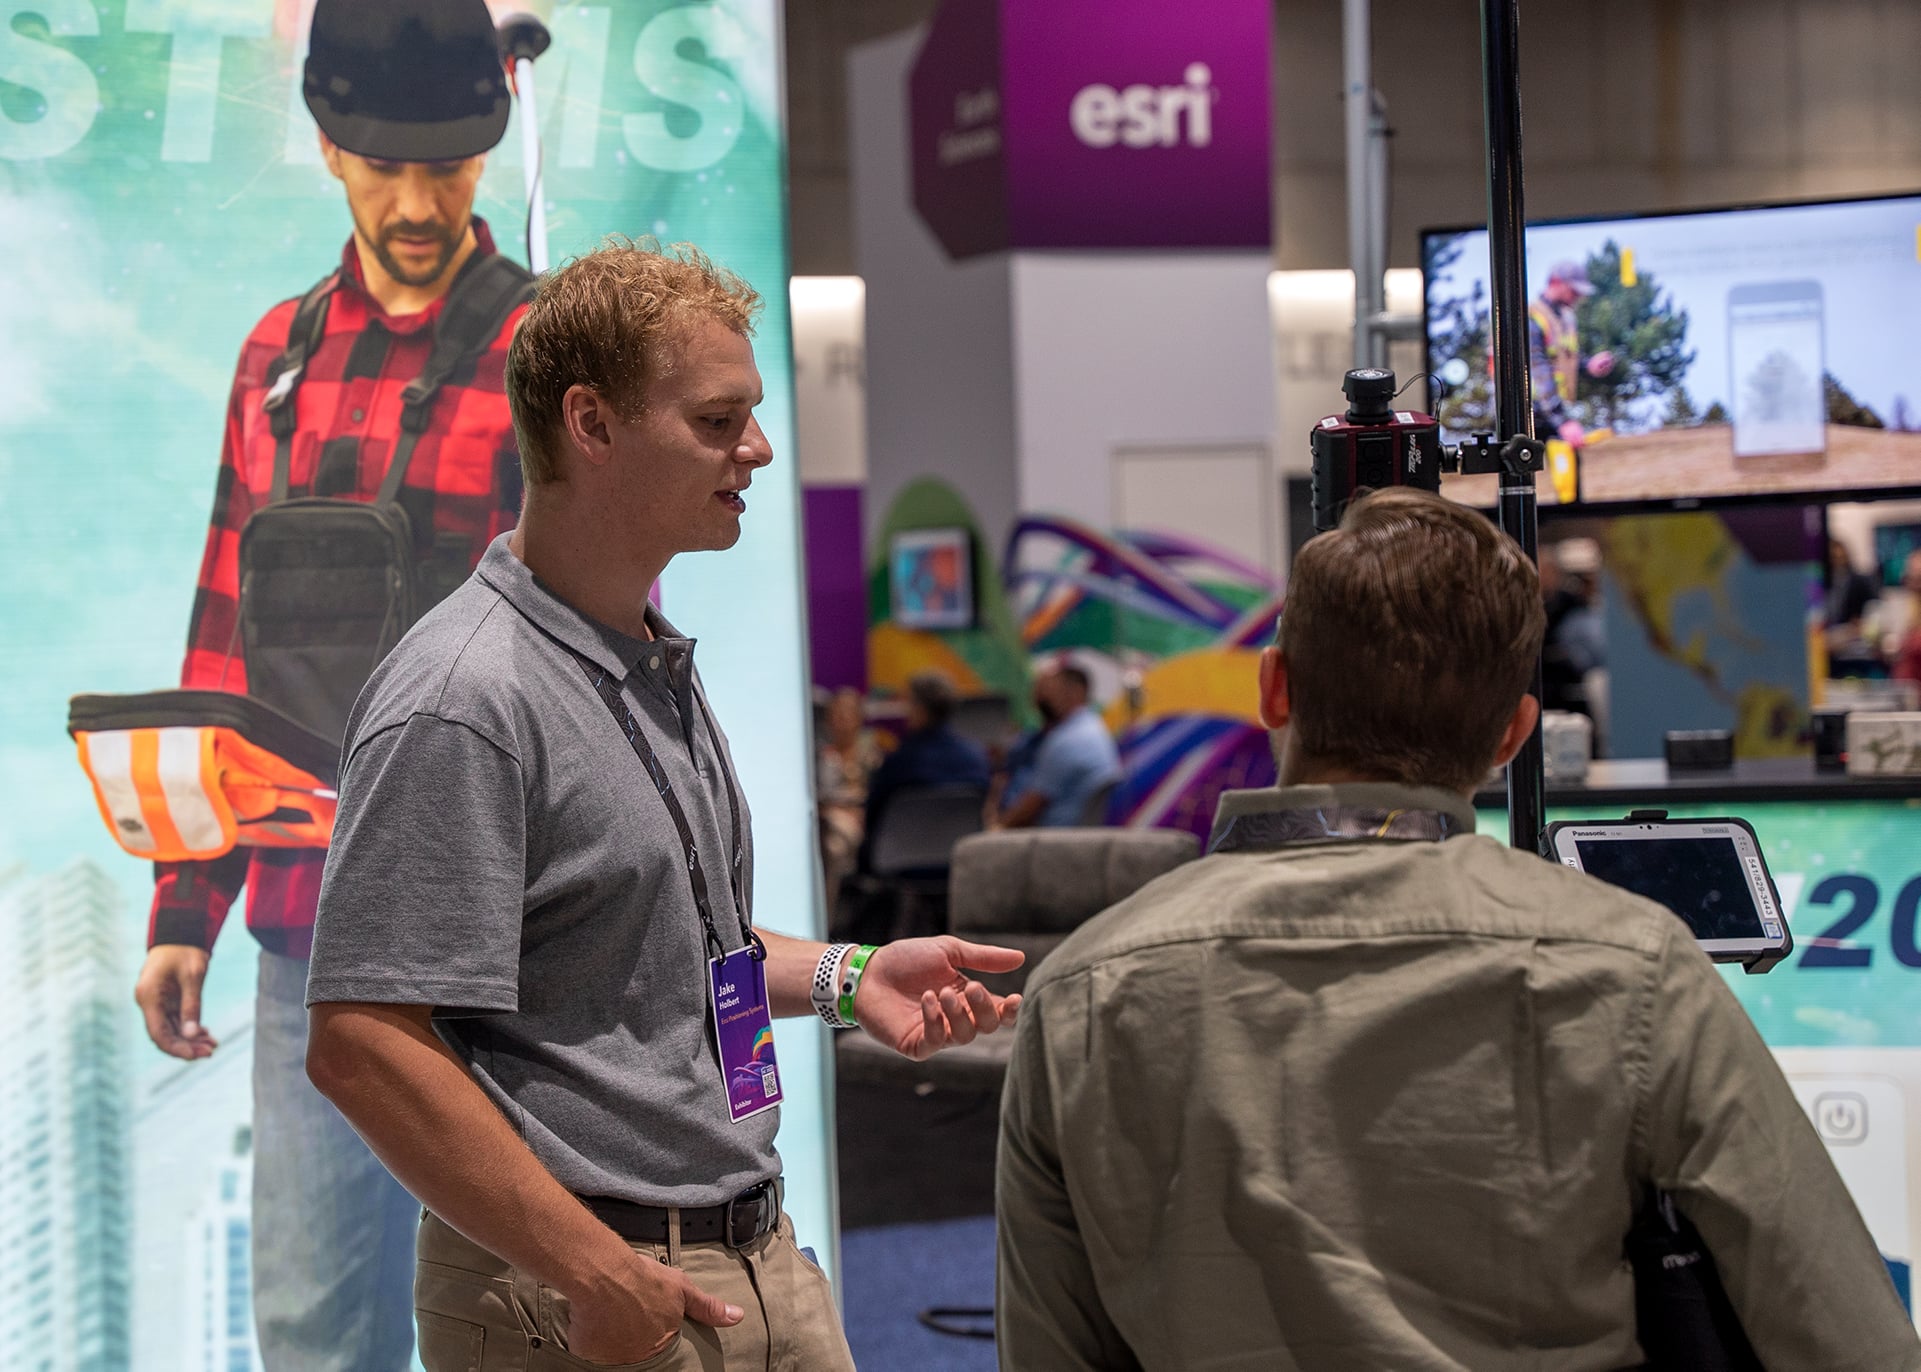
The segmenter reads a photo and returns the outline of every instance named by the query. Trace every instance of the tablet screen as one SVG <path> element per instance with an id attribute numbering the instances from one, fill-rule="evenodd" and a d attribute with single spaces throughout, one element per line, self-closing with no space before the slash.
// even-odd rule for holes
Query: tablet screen
<path id="1" fill-rule="evenodd" d="M 1733 839 L 1718 837 L 1677 837 L 1575 842 L 1583 871 L 1659 903 L 1678 914 L 1690 927 L 1696 940 L 1762 939 L 1765 935 L 1747 877 Z"/>

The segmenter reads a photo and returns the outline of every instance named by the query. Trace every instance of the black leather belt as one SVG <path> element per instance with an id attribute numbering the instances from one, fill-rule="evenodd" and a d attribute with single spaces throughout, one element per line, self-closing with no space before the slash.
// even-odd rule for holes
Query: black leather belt
<path id="1" fill-rule="evenodd" d="M 744 1247 L 777 1227 L 781 1211 L 781 1186 L 778 1178 L 752 1187 L 721 1205 L 679 1209 L 680 1242 L 689 1244 L 719 1241 L 735 1248 Z M 579 1199 L 603 1223 L 629 1242 L 664 1243 L 669 1241 L 670 1210 L 612 1198 L 583 1196 Z"/>

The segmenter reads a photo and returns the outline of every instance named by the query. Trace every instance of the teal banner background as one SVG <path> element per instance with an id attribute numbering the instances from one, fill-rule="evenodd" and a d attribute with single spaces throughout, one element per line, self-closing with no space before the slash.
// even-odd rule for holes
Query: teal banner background
<path id="1" fill-rule="evenodd" d="M 1724 976 L 1770 1045 L 1779 1048 L 1921 1048 L 1921 826 L 1921 801 L 1822 801 L 1669 806 L 1669 817 L 1683 819 L 1737 815 L 1753 824 L 1795 938 L 1796 950 L 1769 974 L 1751 977 L 1738 967 L 1723 967 Z M 1550 820 L 1620 819 L 1622 809 L 1555 808 Z M 1501 810 L 1478 811 L 1480 831 L 1505 840 L 1508 820 Z"/>
<path id="2" fill-rule="evenodd" d="M 30 1274 L 52 1294 L 55 1326 L 92 1275 L 108 1284 L 122 1328 L 99 1367 L 200 1368 L 217 1352 L 195 1327 L 246 1279 L 217 1259 L 245 1213 L 254 950 L 237 906 L 214 952 L 204 1017 L 223 1045 L 211 1061 L 181 1065 L 149 1045 L 130 999 L 145 940 L 150 870 L 111 843 L 63 730 L 68 696 L 177 685 L 234 362 L 248 329 L 274 302 L 299 294 L 336 264 L 351 227 L 342 192 L 323 167 L 298 77 L 311 0 L 0 0 L 0 522 L 0 639 L 0 1016 L 11 1042 L 0 1072 L 0 1197 L 27 1197 L 33 1168 L 53 1201 L 0 1218 L 0 1277 L 18 1297 L 0 1312 L 0 1348 L 27 1332 Z M 788 310 L 779 17 L 777 0 L 508 4 L 546 17 L 555 46 L 537 65 L 551 259 L 557 263 L 615 232 L 692 241 L 756 285 L 766 302 L 755 345 L 768 396 L 760 414 L 777 462 L 756 478 L 740 547 L 673 567 L 663 588 L 667 613 L 700 641 L 700 660 L 755 812 L 763 923 L 809 936 L 817 929 Z M 824 1030 L 793 1020 L 781 1029 L 788 1201 L 804 1241 L 835 1259 Z M 518 113 L 487 167 L 476 206 L 505 252 L 526 261 Z"/>
<path id="3" fill-rule="evenodd" d="M 1722 973 L 1777 1058 L 1855 1202 L 1912 1313 L 1912 1262 L 1921 1249 L 1921 1177 L 1921 878 L 1921 801 L 1838 800 L 1819 802 L 1712 803 L 1666 807 L 1674 819 L 1738 816 L 1753 824 L 1797 944 L 1793 953 L 1766 975 L 1749 975 L 1737 966 L 1722 966 Z M 1555 807 L 1550 820 L 1621 819 L 1621 809 Z M 1478 811 L 1479 831 L 1505 840 L 1508 819 L 1502 810 Z"/>

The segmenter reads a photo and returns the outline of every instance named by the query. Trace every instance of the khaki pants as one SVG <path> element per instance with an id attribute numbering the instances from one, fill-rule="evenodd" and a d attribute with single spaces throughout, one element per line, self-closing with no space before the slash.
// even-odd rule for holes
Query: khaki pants
<path id="1" fill-rule="evenodd" d="M 853 1372 L 854 1366 L 826 1277 L 796 1248 L 791 1221 L 783 1214 L 777 1229 L 738 1251 L 720 1243 L 631 1245 L 643 1256 L 678 1267 L 704 1292 L 739 1306 L 746 1314 L 740 1324 L 719 1330 L 687 1321 L 675 1342 L 655 1357 L 608 1372 Z M 486 1252 L 431 1214 L 424 1214 L 418 1238 L 415 1295 L 419 1355 L 426 1372 L 571 1372 L 608 1365 L 590 1363 L 567 1352 L 568 1305 L 565 1297 Z"/>

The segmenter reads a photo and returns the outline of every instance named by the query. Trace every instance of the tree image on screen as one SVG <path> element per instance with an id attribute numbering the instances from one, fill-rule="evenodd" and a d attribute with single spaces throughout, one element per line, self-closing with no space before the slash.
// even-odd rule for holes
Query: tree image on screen
<path id="1" fill-rule="evenodd" d="M 1582 358 L 1611 354 L 1612 366 L 1598 373 L 1583 366 L 1571 413 L 1586 429 L 1637 432 L 1668 425 L 1704 423 L 1682 383 L 1696 356 L 1687 346 L 1689 314 L 1664 293 L 1656 276 L 1643 270 L 1630 285 L 1623 280 L 1621 247 L 1611 238 L 1583 264 L 1593 291 L 1576 310 L 1578 345 Z M 1436 415 L 1453 435 L 1493 430 L 1494 402 L 1489 355 L 1489 306 L 1484 284 L 1475 278 L 1463 293 L 1431 301 L 1429 317 L 1432 356 L 1465 363 L 1465 378 L 1448 389 Z M 1444 279 L 1465 248 L 1464 238 L 1431 239 L 1426 271 L 1430 280 Z"/>
<path id="2" fill-rule="evenodd" d="M 1637 273 L 1632 284 L 1625 283 L 1621 247 L 1611 238 L 1584 263 L 1594 293 L 1581 302 L 1577 310 L 1579 346 L 1588 357 L 1611 353 L 1614 366 L 1599 374 L 1583 369 L 1576 408 L 1588 428 L 1634 432 L 1667 423 L 1662 406 L 1681 386 L 1696 356 L 1687 346 L 1689 313 L 1663 294 L 1656 275 L 1645 271 Z"/>
<path id="3" fill-rule="evenodd" d="M 1432 299 L 1429 306 L 1430 356 L 1440 362 L 1446 389 L 1437 388 L 1436 416 L 1446 430 L 1456 435 L 1492 431 L 1495 427 L 1494 399 L 1489 356 L 1489 302 L 1484 284 L 1477 276 L 1466 291 L 1453 297 Z M 1428 240 L 1425 271 L 1428 281 L 1444 280 L 1465 251 L 1466 238 L 1455 236 Z"/>
<path id="4" fill-rule="evenodd" d="M 1890 427 L 1873 409 L 1861 403 L 1839 381 L 1832 373 L 1824 373 L 1822 380 L 1823 401 L 1828 421 L 1833 424 L 1878 430 Z M 1905 398 L 1896 396 L 1896 413 L 1905 413 Z M 1891 426 L 1899 431 L 1911 427 L 1904 422 Z"/>

